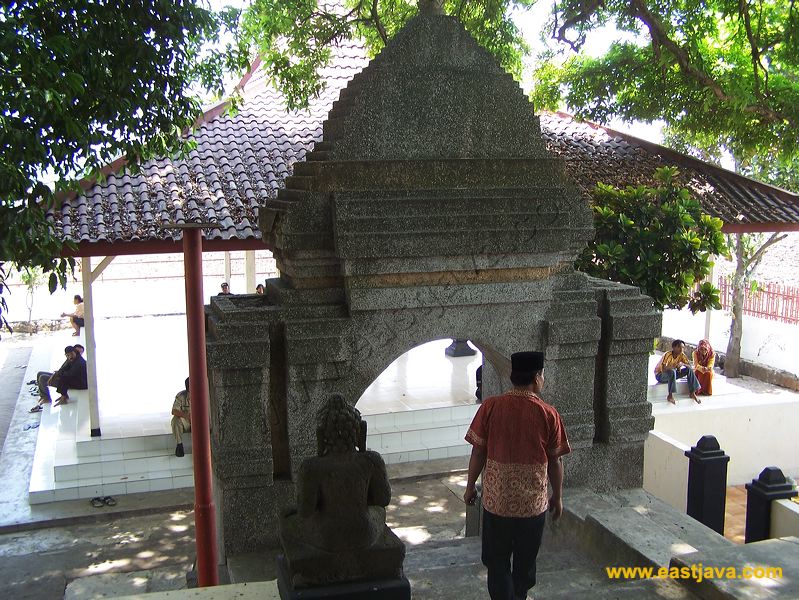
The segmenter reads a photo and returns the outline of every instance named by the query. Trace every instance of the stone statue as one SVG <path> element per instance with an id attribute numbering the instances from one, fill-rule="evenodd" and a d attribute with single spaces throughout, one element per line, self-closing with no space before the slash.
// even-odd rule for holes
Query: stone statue
<path id="1" fill-rule="evenodd" d="M 342 396 L 332 394 L 317 414 L 317 430 L 318 456 L 306 459 L 300 467 L 297 480 L 297 508 L 281 519 L 280 536 L 292 585 L 299 587 L 381 578 L 395 578 L 401 576 L 405 547 L 385 524 L 386 506 L 390 503 L 391 491 L 385 465 L 379 453 L 366 450 L 366 425 L 358 410 L 348 404 Z"/>

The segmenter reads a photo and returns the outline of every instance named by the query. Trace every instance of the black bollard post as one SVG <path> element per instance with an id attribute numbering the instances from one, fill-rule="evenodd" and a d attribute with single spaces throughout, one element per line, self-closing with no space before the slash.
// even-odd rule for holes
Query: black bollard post
<path id="1" fill-rule="evenodd" d="M 445 349 L 445 354 L 448 356 L 455 357 L 472 356 L 476 355 L 476 351 L 469 345 L 467 339 L 453 339 L 451 345 Z"/>
<path id="2" fill-rule="evenodd" d="M 794 497 L 798 494 L 795 485 L 787 479 L 778 467 L 767 467 L 760 473 L 759 477 L 745 486 L 747 490 L 746 522 L 745 531 L 745 543 L 755 542 L 769 539 L 770 533 L 771 509 L 772 501 Z"/>
<path id="3" fill-rule="evenodd" d="M 695 446 L 684 454 L 690 459 L 689 468 L 687 499 L 687 514 L 722 535 L 724 530 L 726 495 L 727 467 L 730 457 L 721 450 L 718 442 L 714 436 L 707 435 L 700 438 Z"/>

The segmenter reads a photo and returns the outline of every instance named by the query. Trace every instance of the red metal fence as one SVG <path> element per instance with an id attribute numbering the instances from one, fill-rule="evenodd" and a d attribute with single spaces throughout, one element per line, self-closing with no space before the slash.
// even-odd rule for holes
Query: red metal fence
<path id="1" fill-rule="evenodd" d="M 768 283 L 761 286 L 754 292 L 747 289 L 745 293 L 744 314 L 755 316 L 766 319 L 774 320 L 792 324 L 799 324 L 799 288 L 779 285 L 775 283 Z M 723 278 L 719 280 L 720 298 L 723 309 L 730 310 L 732 302 L 733 288 L 729 279 Z"/>

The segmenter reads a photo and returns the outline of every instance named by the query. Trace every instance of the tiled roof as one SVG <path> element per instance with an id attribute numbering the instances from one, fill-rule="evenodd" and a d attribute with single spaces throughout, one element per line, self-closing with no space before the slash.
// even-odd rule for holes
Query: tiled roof
<path id="1" fill-rule="evenodd" d="M 359 47 L 351 45 L 338 48 L 333 64 L 322 73 L 328 86 L 306 111 L 286 112 L 281 96 L 268 83 L 267 75 L 260 67 L 247 79 L 239 112 L 231 116 L 217 109 L 209 112 L 193 135 L 197 145 L 186 160 L 166 159 L 147 161 L 137 175 L 112 173 L 102 182 L 89 186 L 82 195 L 62 201 L 60 208 L 49 215 L 62 238 L 79 243 L 84 251 L 90 251 L 93 244 L 113 245 L 121 254 L 131 252 L 131 242 L 176 241 L 182 237 L 179 230 L 160 228 L 161 224 L 193 222 L 218 222 L 218 227 L 203 232 L 208 241 L 258 240 L 261 236 L 256 219 L 257 207 L 275 196 L 295 162 L 300 161 L 322 135 L 322 124 L 340 89 L 368 63 Z M 560 114 L 541 114 L 542 133 L 550 150 L 566 159 L 568 171 L 582 192 L 589 193 L 598 181 L 619 186 L 650 183 L 656 166 L 677 165 L 683 174 L 683 182 L 698 194 L 706 211 L 724 221 L 728 230 L 799 230 L 799 196 L 737 175 L 643 140 L 596 125 L 574 120 L 570 115 Z"/>
<path id="2" fill-rule="evenodd" d="M 653 143 L 588 122 L 581 122 L 564 113 L 543 113 L 541 117 L 542 132 L 550 151 L 567 160 L 567 170 L 580 189 L 588 194 L 599 182 L 620 187 L 654 184 L 654 169 L 663 166 L 676 166 L 681 172 L 681 184 L 692 190 L 700 200 L 706 212 L 723 220 L 727 231 L 750 231 L 799 230 L 799 194 L 762 183 Z"/>
<path id="3" fill-rule="evenodd" d="M 340 89 L 367 64 L 362 50 L 355 46 L 342 46 L 336 50 L 335 66 L 322 72 L 328 86 L 306 111 L 287 112 L 281 96 L 269 85 L 265 71 L 258 68 L 243 88 L 242 101 L 235 116 L 213 108 L 193 134 L 196 144 L 186 160 L 164 158 L 144 163 L 138 175 L 109 173 L 105 181 L 91 185 L 82 195 L 64 200 L 57 211 L 51 211 L 49 216 L 62 238 L 86 245 L 98 242 L 115 243 L 179 240 L 182 236 L 180 230 L 160 228 L 161 224 L 195 222 L 217 222 L 219 227 L 204 231 L 205 240 L 237 240 L 260 239 L 261 235 L 257 225 L 257 206 L 274 196 L 295 162 L 302 160 L 315 141 L 321 139 L 323 122 Z"/>

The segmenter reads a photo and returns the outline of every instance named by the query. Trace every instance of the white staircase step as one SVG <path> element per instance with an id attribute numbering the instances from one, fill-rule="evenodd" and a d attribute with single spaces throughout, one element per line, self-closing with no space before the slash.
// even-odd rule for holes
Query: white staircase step
<path id="1" fill-rule="evenodd" d="M 187 467 L 161 471 L 125 474 L 113 476 L 84 478 L 65 481 L 57 481 L 41 488 L 35 488 L 32 482 L 29 492 L 29 503 L 34 504 L 65 500 L 88 499 L 96 497 L 113 496 L 136 493 L 193 487 L 193 473 L 190 456 L 178 460 L 187 460 Z"/>
<path id="2" fill-rule="evenodd" d="M 174 450 L 175 446 L 174 438 L 171 433 L 162 433 L 164 434 L 145 435 L 121 438 L 113 438 L 107 437 L 91 438 L 77 441 L 76 447 L 77 457 L 95 457 L 103 455 L 153 450 Z M 187 434 L 183 438 L 188 441 L 191 435 Z M 184 446 L 188 444 L 184 440 Z"/>
<path id="3" fill-rule="evenodd" d="M 647 390 L 647 399 L 650 403 L 667 402 L 666 398 L 668 394 L 668 388 L 667 384 L 650 383 Z M 683 379 L 676 382 L 676 397 L 688 397 L 689 390 L 687 381 Z"/>
<path id="4" fill-rule="evenodd" d="M 191 448 L 187 449 L 185 457 L 178 457 L 174 455 L 174 448 L 137 451 L 86 457 L 66 456 L 56 456 L 54 463 L 54 478 L 56 482 L 78 479 L 125 475 L 146 472 L 160 472 L 166 470 L 181 468 L 186 466 L 191 467 Z"/>
<path id="5" fill-rule="evenodd" d="M 369 424 L 367 447 L 381 453 L 386 464 L 393 464 L 468 456 L 472 447 L 465 441 L 464 437 L 479 406 L 474 404 L 409 411 L 363 415 Z"/>

